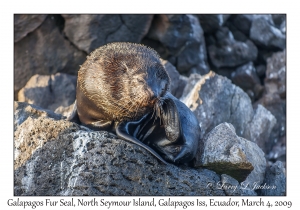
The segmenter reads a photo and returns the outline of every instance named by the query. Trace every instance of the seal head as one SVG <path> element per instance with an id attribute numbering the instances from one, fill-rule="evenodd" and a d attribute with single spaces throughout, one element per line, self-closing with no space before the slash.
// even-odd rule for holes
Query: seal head
<path id="1" fill-rule="evenodd" d="M 99 48 L 94 51 L 88 56 L 86 61 L 81 67 L 78 73 L 77 95 L 78 111 L 80 121 L 88 125 L 91 120 L 99 118 L 98 113 L 101 113 L 100 118 L 109 121 L 127 121 L 139 119 L 144 115 L 152 110 L 158 98 L 163 97 L 169 88 L 169 77 L 160 61 L 158 54 L 153 50 L 142 45 L 131 43 L 112 43 Z M 79 95 L 85 95 L 84 100 L 80 100 Z M 82 105 L 88 101 L 89 106 Z M 84 106 L 84 110 L 79 108 Z"/>

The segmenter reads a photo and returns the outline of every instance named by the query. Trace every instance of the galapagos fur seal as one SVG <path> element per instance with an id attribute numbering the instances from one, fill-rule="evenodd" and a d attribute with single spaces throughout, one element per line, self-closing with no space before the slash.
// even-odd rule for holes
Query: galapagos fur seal
<path id="1" fill-rule="evenodd" d="M 73 112 L 68 119 L 72 121 L 76 119 L 83 125 L 95 130 L 108 130 L 116 133 L 119 138 L 126 140 L 139 145 L 147 150 L 167 165 L 166 161 L 178 164 L 188 162 L 195 156 L 200 135 L 200 128 L 197 120 L 191 110 L 169 92 L 170 79 L 156 51 L 150 48 L 140 44 L 120 42 L 105 45 L 93 51 L 79 69 L 76 93 L 76 99 Z"/>

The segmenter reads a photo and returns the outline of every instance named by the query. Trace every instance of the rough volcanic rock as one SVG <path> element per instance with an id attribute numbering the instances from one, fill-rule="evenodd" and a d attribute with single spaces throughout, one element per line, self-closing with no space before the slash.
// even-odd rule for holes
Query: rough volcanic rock
<path id="1" fill-rule="evenodd" d="M 272 19 L 275 25 L 278 27 L 284 22 L 286 21 L 286 14 L 272 14 Z"/>
<path id="2" fill-rule="evenodd" d="M 188 78 L 179 74 L 179 73 L 173 65 L 169 62 L 165 60 L 161 59 L 162 62 L 170 78 L 170 91 L 175 97 L 179 98 L 181 97 L 185 86 L 187 82 Z"/>
<path id="3" fill-rule="evenodd" d="M 260 18 L 262 18 L 270 22 L 272 21 L 272 16 L 270 15 L 260 15 L 254 14 L 256 15 L 250 14 L 240 14 L 236 15 L 232 15 L 231 18 L 232 19 L 231 21 L 235 27 L 246 35 L 248 36 L 249 35 L 253 20 Z"/>
<path id="4" fill-rule="evenodd" d="M 186 86 L 181 99 L 193 112 L 197 118 L 201 127 L 202 137 L 219 124 L 226 122 L 231 123 L 235 128 L 237 135 L 262 145 L 265 140 L 270 134 L 270 130 L 273 128 L 275 119 L 271 113 L 263 107 L 259 107 L 254 110 L 252 106 L 251 101 L 247 94 L 238 87 L 232 84 L 230 80 L 224 77 L 218 75 L 212 72 L 202 76 L 195 74 L 191 75 Z M 261 127 L 255 126 L 260 125 Z"/>
<path id="5" fill-rule="evenodd" d="M 279 94 L 282 99 L 286 99 L 286 51 L 284 50 L 283 52 L 279 52 L 275 53 L 270 57 L 267 60 L 267 66 L 265 82 L 266 90 L 266 94 Z"/>
<path id="6" fill-rule="evenodd" d="M 250 38 L 258 45 L 267 49 L 274 49 L 278 48 L 282 50 L 286 48 L 286 35 L 282 33 L 282 31 L 274 26 L 272 19 L 269 20 L 265 18 L 258 18 L 254 20 L 253 20 L 250 31 Z"/>
<path id="7" fill-rule="evenodd" d="M 224 122 L 232 123 L 238 135 L 248 139 L 249 135 L 248 125 L 252 118 L 254 112 L 252 107 L 250 98 L 238 87 L 232 84 L 230 80 L 224 77 L 218 75 L 212 72 L 209 73 L 200 77 L 194 86 L 188 84 L 191 82 L 189 80 L 184 92 L 185 97 L 181 99 L 194 113 L 200 124 L 201 130 L 203 135 L 211 131 L 215 127 Z"/>
<path id="8" fill-rule="evenodd" d="M 204 37 L 203 32 L 198 19 L 192 15 L 156 15 L 153 20 L 151 27 L 147 36 L 148 40 L 144 43 L 154 48 L 161 55 L 163 59 L 169 60 L 177 69 L 181 73 L 187 74 L 194 73 L 198 73 L 203 74 L 209 72 L 209 67 L 207 63 L 206 50 Z"/>
<path id="9" fill-rule="evenodd" d="M 276 119 L 276 123 L 268 139 L 268 143 L 265 144 L 265 151 L 267 155 L 270 151 L 271 151 L 273 146 L 277 144 L 277 142 L 284 142 L 286 141 L 281 139 L 286 137 L 286 101 L 281 99 L 278 94 L 265 94 L 260 100 L 255 103 L 255 107 L 259 103 L 272 113 Z"/>
<path id="10" fill-rule="evenodd" d="M 259 65 L 255 67 L 257 75 L 260 77 L 263 77 L 265 75 L 266 71 L 266 66 L 262 64 L 260 65 Z"/>
<path id="11" fill-rule="evenodd" d="M 48 16 L 41 26 L 18 42 L 14 46 L 14 87 L 15 95 L 22 88 L 33 75 L 38 74 L 46 74 L 44 75 L 54 74 L 58 72 L 70 73 L 71 74 L 76 74 L 79 68 L 79 65 L 83 63 L 86 55 L 82 52 L 78 50 L 67 40 L 63 36 L 56 25 L 56 19 L 49 15 Z"/>
<path id="12" fill-rule="evenodd" d="M 50 110 L 43 109 L 37 106 L 22 102 L 16 102 L 15 100 L 14 105 L 14 130 L 16 130 L 28 117 L 35 119 L 41 117 L 54 118 L 52 119 L 59 120 L 63 118 L 61 115 L 54 113 Z"/>
<path id="13" fill-rule="evenodd" d="M 200 165 L 207 168 L 215 171 L 220 174 L 225 174 L 229 175 L 234 178 L 240 182 L 243 181 L 250 184 L 255 183 L 261 184 L 263 180 L 266 166 L 266 162 L 263 151 L 254 143 L 243 138 L 239 137 L 235 134 L 235 128 L 230 124 L 226 123 L 222 123 L 213 129 L 203 140 L 203 153 L 198 153 L 196 157 L 196 165 Z"/>
<path id="14" fill-rule="evenodd" d="M 224 26 L 223 25 L 230 16 L 229 14 L 207 14 L 203 15 L 200 14 L 196 16 L 198 17 L 202 28 L 205 33 L 210 33 L 215 32 L 220 26 Z"/>
<path id="15" fill-rule="evenodd" d="M 224 189 L 226 195 L 228 196 L 232 196 L 241 195 L 242 192 L 241 191 L 239 182 L 237 180 L 226 174 L 222 174 L 221 177 L 221 188 Z"/>
<path id="16" fill-rule="evenodd" d="M 267 152 L 266 146 L 270 143 L 269 142 L 268 140 L 276 123 L 276 118 L 271 113 L 271 112 L 259 104 L 255 110 L 254 111 L 254 115 L 250 124 L 249 125 L 250 133 L 250 137 L 251 141 L 255 142 L 264 152 Z"/>
<path id="17" fill-rule="evenodd" d="M 78 195 L 88 195 L 92 196 L 101 195 L 133 195 L 137 196 L 146 195 L 164 195 L 168 196 L 175 195 L 206 195 L 210 196 L 215 195 L 225 195 L 224 191 L 215 187 L 221 178 L 214 172 L 206 169 L 193 169 L 185 166 L 179 167 L 172 165 L 165 165 L 161 163 L 150 153 L 137 145 L 118 139 L 114 135 L 104 131 L 95 132 L 90 130 L 82 131 L 76 124 L 63 120 L 56 120 L 43 114 L 52 111 L 37 111 L 33 109 L 33 105 L 24 106 L 25 103 L 17 103 L 16 101 L 17 106 L 26 110 L 18 110 L 19 116 L 17 117 L 21 123 L 17 124 L 14 136 L 15 153 L 14 168 L 14 196 L 29 195 L 33 195 L 37 196 L 42 195 L 69 195 L 73 196 Z M 25 119 L 21 122 L 21 113 L 32 112 L 33 116 L 27 114 Z M 27 107 L 31 108 L 29 111 Z"/>
<path id="18" fill-rule="evenodd" d="M 60 106 L 64 107 L 68 107 L 75 101 L 76 95 L 76 91 L 77 77 L 73 75 L 58 73 L 54 75 L 36 75 L 32 76 L 25 86 L 25 87 L 20 90 L 18 94 L 18 100 L 22 102 L 26 102 L 32 104 L 54 111 Z"/>
<path id="19" fill-rule="evenodd" d="M 65 26 L 64 31 L 69 40 L 80 49 L 86 51 L 84 52 L 89 53 L 95 49 L 105 44 L 112 42 L 140 42 L 142 38 L 146 35 L 149 29 L 150 25 L 152 21 L 153 15 L 148 14 L 140 15 L 127 14 L 117 15 L 113 14 L 97 15 L 92 15 L 88 14 L 82 15 L 70 15 L 68 14 L 63 16 L 65 20 Z"/>
<path id="20" fill-rule="evenodd" d="M 268 167 L 266 171 L 264 183 L 266 183 L 262 186 L 266 186 L 265 189 L 261 189 L 259 195 L 268 196 L 285 196 L 286 194 L 286 182 L 285 169 L 283 163 L 279 161 L 278 161 L 272 165 L 273 166 Z"/>
<path id="21" fill-rule="evenodd" d="M 256 70 L 253 64 L 253 62 L 250 62 L 237 68 L 236 71 L 232 72 L 231 77 L 232 80 L 234 84 L 242 88 L 245 92 L 250 91 L 252 91 L 253 95 L 254 96 L 252 101 L 259 98 L 262 94 L 264 90 L 263 86 L 262 86 L 259 78 L 256 72 Z M 249 96 L 250 98 L 252 97 L 250 96 Z"/>
<path id="22" fill-rule="evenodd" d="M 258 51 L 255 45 L 249 40 L 243 41 L 245 42 L 235 40 L 233 35 L 230 30 L 226 27 L 222 27 L 215 33 L 216 39 L 216 43 L 208 46 L 208 52 L 210 59 L 212 63 L 216 68 L 227 67 L 235 67 L 242 64 L 255 60 L 257 56 Z"/>
<path id="23" fill-rule="evenodd" d="M 14 42 L 17 42 L 27 35 L 29 33 L 33 31 L 38 27 L 40 26 L 47 16 L 48 15 L 32 14 L 15 14 L 14 17 Z"/>

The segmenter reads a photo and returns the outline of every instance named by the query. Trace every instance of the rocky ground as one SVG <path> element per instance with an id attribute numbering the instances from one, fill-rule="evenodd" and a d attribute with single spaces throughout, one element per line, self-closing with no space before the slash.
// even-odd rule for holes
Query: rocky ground
<path id="1" fill-rule="evenodd" d="M 130 15 L 123 15 L 15 15 L 14 20 L 14 94 L 15 101 L 14 124 L 14 183 L 15 195 L 286 195 L 286 45 L 286 16 L 281 14 L 271 15 Z M 106 132 L 95 132 L 65 120 L 65 116 L 69 113 L 75 100 L 77 72 L 88 54 L 99 46 L 115 41 L 122 41 L 142 43 L 153 48 L 159 53 L 171 79 L 171 92 L 191 109 L 198 119 L 202 130 L 200 143 L 196 157 L 192 165 L 188 166 L 163 165 L 144 149 L 119 139 L 113 134 Z M 254 186 L 275 186 L 277 189 L 259 189 Z M 234 190 L 220 186 L 237 186 Z"/>

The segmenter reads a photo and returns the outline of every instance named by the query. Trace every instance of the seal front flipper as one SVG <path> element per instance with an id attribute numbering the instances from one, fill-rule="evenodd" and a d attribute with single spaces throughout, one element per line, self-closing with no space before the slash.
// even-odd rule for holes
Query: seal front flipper
<path id="1" fill-rule="evenodd" d="M 130 132 L 132 132 L 132 126 L 130 129 L 130 122 L 120 122 L 116 127 L 116 133 L 118 137 L 125 140 L 138 145 L 142 147 L 148 151 L 162 162 L 167 165 L 169 164 L 156 152 L 151 148 L 148 146 L 144 144 L 136 138 L 134 136 L 130 135 Z"/>
<path id="2" fill-rule="evenodd" d="M 196 153 L 198 147 L 198 143 L 200 136 L 200 127 L 197 119 L 191 110 L 183 103 L 175 97 L 170 93 L 168 92 L 164 98 L 163 109 L 164 114 L 162 115 L 164 124 L 166 131 L 166 135 L 169 141 L 172 142 L 170 145 L 166 145 L 165 151 L 167 151 L 167 147 L 173 148 L 179 148 L 179 152 L 178 152 L 173 160 L 176 163 L 181 163 L 188 162 L 193 159 Z M 168 135 L 167 129 L 169 129 L 173 130 L 177 129 L 173 135 Z"/>

